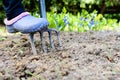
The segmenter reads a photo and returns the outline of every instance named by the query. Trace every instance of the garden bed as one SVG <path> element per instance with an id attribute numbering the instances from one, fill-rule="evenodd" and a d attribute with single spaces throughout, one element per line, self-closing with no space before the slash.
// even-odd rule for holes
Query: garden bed
<path id="1" fill-rule="evenodd" d="M 75 32 L 61 32 L 61 35 L 62 47 L 57 46 L 57 40 L 55 35 L 53 36 L 55 44 L 55 45 L 57 49 L 52 51 L 48 47 L 48 53 L 43 53 L 42 48 L 41 50 L 41 45 L 39 37 L 39 33 L 35 35 L 35 44 L 37 49 L 38 55 L 36 56 L 33 55 L 31 49 L 28 35 L 19 34 L 10 36 L 4 37 L 4 39 L 0 41 L 0 80 L 120 80 L 120 33 L 116 31 L 105 31 L 95 32 L 92 31 L 88 32 L 81 33 Z M 47 36 L 49 35 L 45 34 L 46 41 L 46 45 L 49 46 L 48 40 Z"/>

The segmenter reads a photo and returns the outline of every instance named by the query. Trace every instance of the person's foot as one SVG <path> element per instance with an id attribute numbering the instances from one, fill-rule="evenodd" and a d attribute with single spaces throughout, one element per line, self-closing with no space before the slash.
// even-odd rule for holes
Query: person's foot
<path id="1" fill-rule="evenodd" d="M 8 21 L 9 20 L 5 19 L 4 22 L 6 25 L 7 31 L 10 33 L 14 33 L 18 32 L 25 33 L 33 33 L 41 30 L 47 28 L 48 24 L 49 26 L 49 21 L 48 23 L 47 19 L 43 18 L 38 18 L 31 16 L 28 12 L 24 12 L 22 13 L 18 16 L 14 18 L 13 19 Z"/>

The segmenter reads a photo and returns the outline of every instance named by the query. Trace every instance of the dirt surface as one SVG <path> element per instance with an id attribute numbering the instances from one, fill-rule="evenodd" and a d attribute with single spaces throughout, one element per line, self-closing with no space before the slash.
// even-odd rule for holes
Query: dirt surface
<path id="1" fill-rule="evenodd" d="M 41 50 L 41 45 L 39 37 L 39 33 L 35 35 L 35 44 L 37 49 L 38 55 L 36 56 L 33 55 L 31 49 L 28 35 L 23 34 L 8 36 L 10 37 L 5 37 L 5 39 L 0 41 L 0 80 L 120 80 L 120 33 L 116 31 L 102 31 L 98 32 L 87 32 L 83 33 L 71 32 L 61 32 L 62 48 L 57 45 L 57 40 L 55 35 L 53 36 L 55 45 L 57 49 L 52 51 L 49 47 L 48 36 L 49 35 L 45 34 L 46 45 L 48 46 L 48 53 L 43 53 L 42 48 Z"/>

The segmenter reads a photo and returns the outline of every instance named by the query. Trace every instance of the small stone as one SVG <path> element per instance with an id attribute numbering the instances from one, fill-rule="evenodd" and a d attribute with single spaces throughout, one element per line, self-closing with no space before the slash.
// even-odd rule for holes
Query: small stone
<path id="1" fill-rule="evenodd" d="M 63 71 L 61 72 L 62 76 L 66 76 L 70 73 L 67 71 Z"/>
<path id="2" fill-rule="evenodd" d="M 64 58 L 70 58 L 71 56 L 67 53 L 63 52 L 62 54 L 61 52 L 61 57 Z"/>
<path id="3" fill-rule="evenodd" d="M 4 78 L 1 72 L 0 73 L 0 80 L 5 80 L 2 78 Z"/>
<path id="4" fill-rule="evenodd" d="M 35 70 L 35 74 L 38 74 L 42 72 L 42 68 L 41 67 L 37 67 Z"/>
<path id="5" fill-rule="evenodd" d="M 29 57 L 30 62 L 31 61 L 35 60 L 39 60 L 41 58 L 38 56 L 33 56 Z"/>

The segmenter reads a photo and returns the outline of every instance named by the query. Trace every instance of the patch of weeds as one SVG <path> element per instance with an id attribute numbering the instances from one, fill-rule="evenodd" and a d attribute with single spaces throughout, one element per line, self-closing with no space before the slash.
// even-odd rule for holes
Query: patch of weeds
<path id="1" fill-rule="evenodd" d="M 4 41 L 6 38 L 1 36 L 0 37 L 0 41 Z"/>
<path id="2" fill-rule="evenodd" d="M 19 50 L 18 48 L 19 54 L 23 54 L 24 51 L 21 47 Z"/>
<path id="3" fill-rule="evenodd" d="M 111 62 L 115 62 L 113 58 L 113 55 L 110 53 L 106 58 Z"/>

